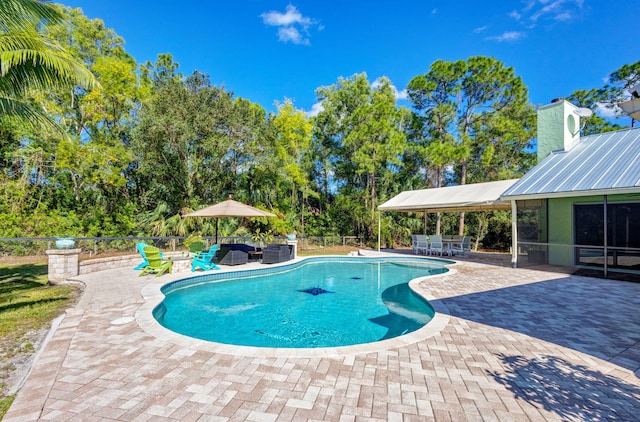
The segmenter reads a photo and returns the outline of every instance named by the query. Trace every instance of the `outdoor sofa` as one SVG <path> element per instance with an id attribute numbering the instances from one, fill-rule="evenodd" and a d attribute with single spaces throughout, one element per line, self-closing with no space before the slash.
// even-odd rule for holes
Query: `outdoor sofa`
<path id="1" fill-rule="evenodd" d="M 279 263 L 293 259 L 293 248 L 291 245 L 275 244 L 271 244 L 262 250 L 262 263 L 265 264 Z"/>
<path id="2" fill-rule="evenodd" d="M 227 265 L 235 265 L 246 264 L 248 261 L 248 252 L 256 251 L 256 248 L 254 246 L 243 244 L 221 244 L 216 256 L 218 264 Z"/>

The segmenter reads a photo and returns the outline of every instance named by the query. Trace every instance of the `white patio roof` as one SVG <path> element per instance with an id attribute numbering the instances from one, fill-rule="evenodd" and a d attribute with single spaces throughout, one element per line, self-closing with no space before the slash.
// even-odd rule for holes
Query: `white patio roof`
<path id="1" fill-rule="evenodd" d="M 519 179 L 511 179 L 498 181 L 419 190 L 404 191 L 377 208 L 382 211 L 423 212 L 431 213 L 438 212 L 460 212 L 505 209 L 511 209 L 511 201 L 502 201 L 499 197 Z"/>

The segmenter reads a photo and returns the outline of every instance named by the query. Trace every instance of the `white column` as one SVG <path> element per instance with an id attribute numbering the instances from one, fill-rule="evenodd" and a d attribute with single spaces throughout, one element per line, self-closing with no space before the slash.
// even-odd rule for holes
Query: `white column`
<path id="1" fill-rule="evenodd" d="M 378 210 L 378 242 L 377 249 L 379 253 L 380 251 L 381 233 L 381 212 L 382 211 Z"/>
<path id="2" fill-rule="evenodd" d="M 511 200 L 512 210 L 512 257 L 511 264 L 512 268 L 517 268 L 518 252 L 518 244 L 517 239 L 518 235 L 517 224 L 517 205 L 515 200 Z"/>
<path id="3" fill-rule="evenodd" d="M 287 245 L 293 246 L 292 247 L 293 253 L 293 257 L 294 259 L 297 258 L 297 249 L 298 241 L 296 240 L 288 240 L 286 241 Z"/>

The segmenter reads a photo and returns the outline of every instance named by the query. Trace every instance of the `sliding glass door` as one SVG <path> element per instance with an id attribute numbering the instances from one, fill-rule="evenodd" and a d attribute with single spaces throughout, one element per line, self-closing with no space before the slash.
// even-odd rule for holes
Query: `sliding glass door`
<path id="1" fill-rule="evenodd" d="M 640 271 L 640 203 L 608 203 L 606 211 L 606 226 L 605 222 L 605 212 L 603 204 L 574 204 L 574 212 L 575 264 L 581 266 L 604 267 L 605 249 L 608 269 Z"/>

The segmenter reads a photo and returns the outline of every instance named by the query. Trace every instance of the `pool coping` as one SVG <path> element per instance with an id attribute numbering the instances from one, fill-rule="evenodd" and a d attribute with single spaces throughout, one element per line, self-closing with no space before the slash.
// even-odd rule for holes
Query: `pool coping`
<path id="1" fill-rule="evenodd" d="M 450 267 L 457 265 L 456 261 L 434 258 L 430 258 L 435 260 L 446 261 L 447 272 L 412 279 L 409 283 L 410 288 L 429 302 L 433 308 L 435 313 L 432 319 L 424 326 L 417 330 L 402 336 L 375 342 L 347 346 L 316 348 L 277 348 L 244 346 L 227 344 L 198 339 L 174 332 L 164 327 L 154 318 L 153 313 L 157 306 L 161 304 L 165 296 L 161 289 L 184 280 L 194 278 L 207 278 L 207 275 L 201 276 L 186 275 L 184 277 L 165 284 L 148 284 L 140 291 L 145 303 L 135 313 L 135 319 L 139 327 L 147 334 L 183 347 L 188 347 L 195 350 L 238 356 L 273 357 L 288 358 L 341 357 L 356 354 L 363 354 L 393 349 L 420 342 L 437 334 L 445 328 L 451 318 L 447 307 L 427 290 L 423 282 L 455 274 L 456 270 Z M 268 274 L 289 266 L 297 266 L 307 260 L 316 260 L 325 258 L 377 260 L 381 259 L 390 261 L 424 259 L 420 258 L 389 256 L 337 256 L 331 255 L 322 257 L 300 257 L 295 260 L 261 269 L 243 269 L 219 273 L 221 278 L 230 273 L 244 273 L 251 272 Z"/>

